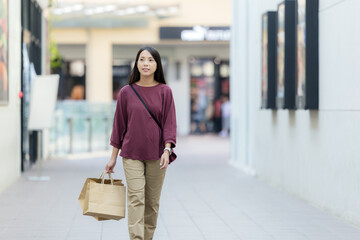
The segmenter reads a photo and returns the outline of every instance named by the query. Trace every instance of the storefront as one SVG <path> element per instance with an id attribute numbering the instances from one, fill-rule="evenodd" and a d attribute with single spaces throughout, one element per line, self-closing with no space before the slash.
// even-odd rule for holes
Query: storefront
<path id="1" fill-rule="evenodd" d="M 230 9 L 231 1 L 212 2 L 199 14 L 199 6 L 194 6 L 194 2 L 190 0 L 170 2 L 164 0 L 154 4 L 139 5 L 130 2 L 126 3 L 117 2 L 110 5 L 66 2 L 60 3 L 51 11 L 56 17 L 52 23 L 53 29 L 52 36 L 57 45 L 65 66 L 71 66 L 74 62 L 83 61 L 85 68 L 82 82 L 76 82 L 68 67 L 64 67 L 63 80 L 60 84 L 59 89 L 63 94 L 58 105 L 63 106 L 60 123 L 53 137 L 53 145 L 55 150 L 63 153 L 78 152 L 88 149 L 95 150 L 100 150 L 109 145 L 108 136 L 111 131 L 111 125 L 115 100 L 121 87 L 127 84 L 127 79 L 132 67 L 139 48 L 145 45 L 153 46 L 160 52 L 167 82 L 172 89 L 177 111 L 178 135 L 199 134 L 221 131 L 221 99 L 229 95 L 230 24 L 231 20 Z M 206 86 L 201 88 L 205 95 L 206 112 L 196 111 L 193 103 L 202 96 L 196 94 L 204 82 Z M 70 137 L 71 126 L 75 127 L 73 131 L 88 139 L 88 143 L 80 142 L 76 143 L 76 136 Z M 76 113 L 85 109 L 90 109 L 86 116 L 65 116 L 65 111 Z M 80 87 L 83 91 L 83 98 L 75 99 L 71 93 Z M 204 66 L 200 65 L 201 73 L 193 71 L 200 62 L 204 62 Z M 106 116 L 101 120 L 96 117 L 100 115 Z M 218 12 L 215 20 L 213 12 Z M 70 118 L 80 123 L 71 122 Z M 101 141 L 95 144 L 95 139 Z M 95 135 L 94 130 L 100 131 Z M 225 10 L 219 13 L 220 8 Z M 82 99 L 86 101 L 73 101 Z M 69 111 L 70 106 L 74 109 Z"/>
<path id="2" fill-rule="evenodd" d="M 191 111 L 191 133 L 200 134 L 210 132 L 220 132 L 222 128 L 221 108 L 222 102 L 222 98 L 226 96 L 229 98 L 229 61 L 218 58 L 200 58 L 192 57 L 189 59 L 190 69 L 190 89 Z"/>
<path id="3" fill-rule="evenodd" d="M 230 31 L 230 27 L 218 26 L 203 26 L 198 25 L 191 27 L 161 27 L 159 30 L 161 42 L 178 42 L 180 46 L 189 43 L 196 44 L 193 48 L 192 54 L 188 55 L 186 65 L 190 74 L 188 76 L 189 80 L 184 80 L 190 83 L 190 126 L 189 133 L 200 134 L 211 132 L 220 132 L 222 128 L 221 108 L 223 96 L 229 98 L 229 56 L 223 53 L 221 47 L 228 46 L 231 36 Z M 202 51 L 200 46 L 214 49 L 213 54 L 209 51 L 205 52 Z M 211 45 L 215 42 L 220 45 Z"/>
<path id="4" fill-rule="evenodd" d="M 31 164 L 36 162 L 37 156 L 37 148 L 38 140 L 36 131 L 28 131 L 27 128 L 28 123 L 31 86 L 36 75 L 42 74 L 44 70 L 43 61 L 43 51 L 46 51 L 46 46 L 44 50 L 42 45 L 47 43 L 43 39 L 43 10 L 37 1 L 23 0 L 21 2 L 22 6 L 21 11 L 21 24 L 22 28 L 21 37 L 21 55 L 22 63 L 21 90 L 23 94 L 21 101 L 21 157 L 22 155 L 21 167 L 22 171 L 26 170 Z"/>
<path id="5" fill-rule="evenodd" d="M 222 96 L 229 96 L 229 81 L 230 77 L 229 70 L 229 27 L 200 28 L 201 29 L 216 29 L 217 35 L 211 32 L 207 34 L 203 32 L 203 38 L 191 39 L 181 39 L 182 31 L 193 32 L 193 29 L 199 29 L 198 25 L 193 27 L 188 27 L 160 28 L 157 43 L 147 43 L 159 51 L 161 55 L 163 63 L 162 63 L 168 84 L 173 88 L 173 92 L 177 106 L 178 116 L 178 126 L 179 134 L 184 135 L 191 133 L 199 134 L 211 132 L 219 132 L 221 129 L 221 100 Z M 110 39 L 102 40 L 110 43 L 112 47 L 111 55 L 111 82 L 106 81 L 104 76 L 99 77 L 101 84 L 96 92 L 99 96 L 110 90 L 110 94 L 106 97 L 107 101 L 115 100 L 118 92 L 120 88 L 127 84 L 127 77 L 133 65 L 137 51 L 144 44 L 116 43 L 116 33 Z M 85 65 L 88 66 L 89 57 L 85 45 L 81 44 L 59 44 L 58 47 L 64 61 L 69 64 L 81 60 L 85 59 Z M 67 94 L 65 99 L 71 99 L 71 89 L 76 86 L 68 81 L 65 86 Z M 85 90 L 85 96 L 88 96 L 87 92 L 96 90 L 88 85 L 88 77 L 83 85 Z M 205 105 L 203 109 L 196 110 L 194 103 L 200 100 Z M 96 70 L 101 72 L 105 67 L 102 62 L 96 61 L 97 66 Z M 174 35 L 165 35 L 161 33 L 165 30 Z M 213 39 L 207 40 L 206 35 L 212 36 Z M 70 72 L 65 72 L 64 76 L 70 76 Z M 92 101 L 90 96 L 85 98 Z M 65 87 L 60 86 L 60 89 Z"/>
<path id="6" fill-rule="evenodd" d="M 29 108 L 29 103 L 31 88 L 31 78 L 35 73 L 40 74 L 43 72 L 45 63 L 44 58 L 46 48 L 43 44 L 45 35 L 43 27 L 43 15 L 42 8 L 49 5 L 46 0 L 37 1 L 23 0 L 1 0 L 0 3 L 0 103 L 0 117 L 1 121 L 0 128 L 0 192 L 16 180 L 25 169 L 25 161 L 30 166 L 30 160 L 36 159 L 36 155 L 31 153 L 31 149 L 36 147 L 36 138 L 29 137 L 26 127 Z"/>

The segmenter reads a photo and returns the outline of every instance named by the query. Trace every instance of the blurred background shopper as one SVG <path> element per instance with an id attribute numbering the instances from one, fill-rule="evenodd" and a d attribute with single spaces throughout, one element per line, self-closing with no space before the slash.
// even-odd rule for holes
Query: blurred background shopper
<path id="1" fill-rule="evenodd" d="M 127 183 L 128 219 L 128 229 L 131 240 L 152 240 L 156 228 L 159 206 L 159 200 L 167 166 L 177 158 L 172 149 L 176 144 L 176 118 L 174 101 L 171 89 L 166 83 L 163 71 L 160 54 L 153 48 L 148 46 L 140 49 L 137 54 L 134 66 L 129 77 L 129 84 L 120 90 L 118 97 L 111 138 L 113 149 L 111 157 L 105 168 L 107 172 L 113 172 L 119 150 L 121 149 L 120 155 L 123 159 L 123 165 Z"/>
<path id="2" fill-rule="evenodd" d="M 230 120 L 231 108 L 229 99 L 228 95 L 223 95 L 222 98 L 221 112 L 222 118 L 222 129 L 220 133 L 220 136 L 223 137 L 227 137 L 229 136 L 230 128 Z"/>

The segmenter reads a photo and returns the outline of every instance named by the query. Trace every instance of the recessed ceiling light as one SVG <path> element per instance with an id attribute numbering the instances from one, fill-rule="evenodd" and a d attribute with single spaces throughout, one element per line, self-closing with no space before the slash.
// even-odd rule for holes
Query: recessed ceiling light
<path id="1" fill-rule="evenodd" d="M 98 7 L 94 9 L 94 13 L 100 14 L 101 13 L 105 12 L 105 11 L 104 7 Z"/>
<path id="2" fill-rule="evenodd" d="M 72 7 L 68 6 L 69 7 L 64 7 L 63 10 L 64 13 L 68 13 L 72 12 Z"/>
<path id="3" fill-rule="evenodd" d="M 128 8 L 125 10 L 127 14 L 135 14 L 136 13 L 136 9 L 134 8 Z"/>
<path id="4" fill-rule="evenodd" d="M 136 6 L 136 11 L 140 13 L 146 12 L 150 9 L 149 6 L 145 5 L 141 5 L 137 7 Z"/>
<path id="5" fill-rule="evenodd" d="M 51 12 L 53 12 L 53 14 L 58 15 L 62 15 L 64 13 L 62 9 L 55 9 Z"/>
<path id="6" fill-rule="evenodd" d="M 104 7 L 104 10 L 107 11 L 113 11 L 118 7 L 115 5 L 108 5 Z"/>
<path id="7" fill-rule="evenodd" d="M 73 11 L 79 11 L 83 9 L 83 5 L 81 4 L 75 4 L 77 5 L 73 5 L 72 8 Z"/>

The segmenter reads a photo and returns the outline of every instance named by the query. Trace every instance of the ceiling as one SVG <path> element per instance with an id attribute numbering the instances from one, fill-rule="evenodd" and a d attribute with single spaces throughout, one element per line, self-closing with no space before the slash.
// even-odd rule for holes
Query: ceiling
<path id="1" fill-rule="evenodd" d="M 164 18 L 178 15 L 180 10 L 180 2 L 176 1 L 154 0 L 150 1 L 140 0 L 101 0 L 103 1 L 95 0 L 54 0 L 53 5 L 50 10 L 50 12 L 54 17 L 59 19 L 86 18 L 112 17 L 121 18 L 132 18 L 137 16 L 146 17 L 155 17 Z"/>

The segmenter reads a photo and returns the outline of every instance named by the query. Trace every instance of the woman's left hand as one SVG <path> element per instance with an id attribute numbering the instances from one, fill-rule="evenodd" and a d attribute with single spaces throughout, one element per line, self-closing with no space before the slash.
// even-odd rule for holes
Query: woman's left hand
<path id="1" fill-rule="evenodd" d="M 164 152 L 161 157 L 160 166 L 161 166 L 160 169 L 162 169 L 167 168 L 167 167 L 169 163 L 169 153 L 168 151 L 164 151 Z"/>

